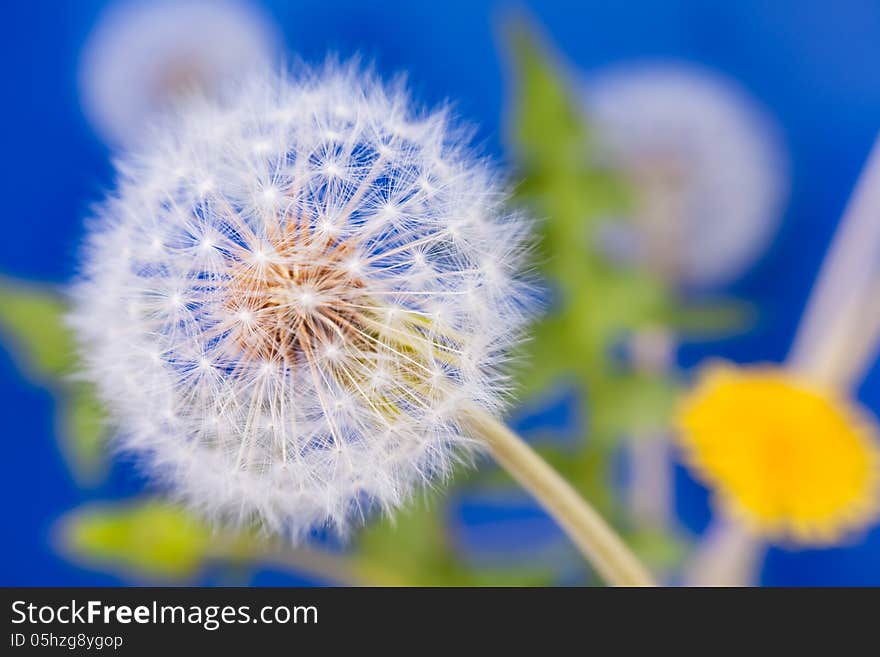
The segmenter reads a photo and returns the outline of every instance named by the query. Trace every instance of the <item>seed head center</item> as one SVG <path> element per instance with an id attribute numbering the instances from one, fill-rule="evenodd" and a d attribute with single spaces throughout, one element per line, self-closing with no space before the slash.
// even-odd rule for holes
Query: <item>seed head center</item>
<path id="1" fill-rule="evenodd" d="M 363 347 L 369 331 L 365 310 L 368 306 L 364 291 L 364 282 L 349 266 L 353 248 L 345 243 L 328 242 L 319 250 L 312 244 L 305 248 L 296 240 L 287 239 L 273 245 L 275 257 L 258 263 L 243 260 L 236 263 L 229 286 L 229 306 L 235 316 L 248 316 L 251 320 L 236 327 L 236 339 L 247 356 L 264 361 L 280 361 L 291 363 L 314 359 L 317 354 L 325 354 L 349 347 Z"/>

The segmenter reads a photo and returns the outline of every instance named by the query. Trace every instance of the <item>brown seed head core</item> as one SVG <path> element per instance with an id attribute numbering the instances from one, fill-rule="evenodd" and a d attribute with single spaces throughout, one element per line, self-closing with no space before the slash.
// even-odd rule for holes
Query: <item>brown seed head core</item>
<path id="1" fill-rule="evenodd" d="M 238 343 L 249 358 L 293 364 L 306 360 L 314 363 L 315 356 L 330 346 L 363 349 L 371 343 L 370 304 L 364 293 L 364 282 L 350 265 L 356 250 L 352 244 L 314 235 L 311 230 L 292 224 L 270 238 L 265 255 L 249 253 L 249 257 L 238 262 L 228 283 L 229 297 L 227 308 L 236 318 L 235 329 Z"/>

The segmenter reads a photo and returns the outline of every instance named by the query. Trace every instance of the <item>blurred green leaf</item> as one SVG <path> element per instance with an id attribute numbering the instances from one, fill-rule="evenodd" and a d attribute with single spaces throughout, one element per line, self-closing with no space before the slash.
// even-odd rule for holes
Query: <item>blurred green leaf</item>
<path id="1" fill-rule="evenodd" d="M 190 581 L 207 562 L 215 562 L 230 565 L 269 563 L 323 580 L 351 584 L 388 585 L 536 585 L 549 583 L 548 568 L 468 568 L 460 564 L 445 544 L 443 522 L 436 515 L 437 504 L 424 508 L 417 506 L 397 517 L 394 526 L 386 521 L 370 525 L 358 540 L 360 549 L 354 554 L 338 554 L 310 548 L 286 548 L 256 532 L 232 532 L 214 529 L 177 505 L 154 500 L 87 506 L 68 514 L 60 524 L 60 546 L 63 553 L 84 564 L 135 579 L 174 581 Z"/>
<path id="2" fill-rule="evenodd" d="M 40 378 L 57 377 L 71 372 L 76 361 L 75 350 L 71 333 L 64 323 L 63 319 L 66 308 L 60 296 L 52 291 L 29 284 L 16 282 L 3 278 L 0 282 L 0 326 L 18 348 L 23 357 L 23 367 Z"/>
<path id="3" fill-rule="evenodd" d="M 647 566 L 653 572 L 658 573 L 667 572 L 675 568 L 685 558 L 688 548 L 687 543 L 681 538 L 667 531 L 663 531 L 647 528 L 640 528 L 626 534 L 626 541 L 633 551 Z"/>
<path id="4" fill-rule="evenodd" d="M 525 183 L 519 187 L 519 200 L 540 215 L 541 261 L 543 272 L 556 294 L 556 302 L 546 317 L 539 321 L 525 351 L 530 368 L 521 376 L 524 391 L 533 394 L 550 381 L 573 377 L 579 383 L 590 410 L 587 449 L 599 449 L 631 431 L 664 424 L 675 389 L 673 381 L 665 377 L 651 377 L 628 373 L 613 357 L 613 346 L 622 336 L 650 328 L 673 316 L 678 303 L 672 294 L 656 277 L 629 265 L 610 261 L 598 243 L 596 226 L 612 214 L 624 216 L 629 194 L 624 184 L 600 165 L 595 138 L 561 71 L 538 44 L 526 22 L 516 22 L 509 33 L 518 84 L 514 109 L 513 138 Z"/>
<path id="5" fill-rule="evenodd" d="M 230 567 L 252 566 L 258 563 L 268 564 L 322 581 L 352 585 L 357 584 L 381 585 L 405 583 L 389 575 L 394 570 L 364 561 L 356 563 L 346 555 L 302 546 L 294 548 L 280 539 L 273 539 L 258 531 L 239 531 L 212 527 L 179 505 L 158 500 L 141 500 L 133 502 L 90 505 L 74 511 L 61 519 L 59 536 L 60 550 L 69 557 L 88 566 L 137 580 L 186 581 L 195 577 L 203 566 L 210 562 Z"/>
<path id="6" fill-rule="evenodd" d="M 597 436 L 614 440 L 643 433 L 654 434 L 668 430 L 672 411 L 678 396 L 678 388 L 665 377 L 648 373 L 634 372 L 610 376 L 591 388 L 590 400 L 593 417 L 592 425 Z"/>
<path id="7" fill-rule="evenodd" d="M 78 361 L 72 332 L 65 322 L 66 305 L 59 294 L 47 287 L 0 278 L 0 333 L 6 337 L 20 366 L 36 383 L 47 386 L 55 395 L 58 407 L 58 432 L 62 449 L 81 484 L 96 482 L 103 466 L 107 434 L 104 412 L 91 385 L 73 378 L 78 366 Z"/>
<path id="8" fill-rule="evenodd" d="M 742 333 L 753 325 L 756 320 L 754 307 L 746 302 L 729 300 L 708 302 L 677 307 L 662 320 L 690 339 L 713 339 Z"/>
<path id="9" fill-rule="evenodd" d="M 443 500 L 437 494 L 428 494 L 425 498 L 396 514 L 393 520 L 387 519 L 369 524 L 358 536 L 354 558 L 356 565 L 366 573 L 378 566 L 394 573 L 395 583 L 413 586 L 537 586 L 551 584 L 555 578 L 554 570 L 546 565 L 514 564 L 506 567 L 492 566 L 471 567 L 458 557 L 450 538 Z"/>
<path id="10" fill-rule="evenodd" d="M 62 407 L 62 424 L 60 431 L 65 438 L 63 442 L 74 470 L 84 482 L 95 482 L 105 465 L 108 435 L 106 414 L 103 406 L 97 399 L 93 386 L 85 383 L 72 383 L 67 389 Z"/>
<path id="11" fill-rule="evenodd" d="M 556 380 L 577 381 L 587 413 L 585 437 L 575 451 L 542 447 L 542 454 L 603 513 L 653 566 L 680 557 L 677 538 L 660 531 L 635 533 L 611 482 L 620 439 L 665 430 L 678 392 L 674 373 L 636 371 L 615 355 L 615 346 L 623 339 L 643 331 L 716 330 L 739 319 L 727 306 L 694 308 L 684 304 L 662 279 L 633 264 L 610 260 L 600 241 L 600 226 L 613 220 L 624 220 L 633 200 L 628 186 L 602 163 L 596 139 L 561 65 L 546 54 L 528 23 L 519 20 L 507 32 L 517 78 L 511 127 L 519 168 L 525 180 L 517 189 L 517 199 L 542 219 L 539 230 L 541 271 L 554 293 L 551 311 L 539 321 L 526 348 L 520 388 L 532 396 Z"/>
<path id="12" fill-rule="evenodd" d="M 127 504 L 89 506 L 71 513 L 62 521 L 62 549 L 77 560 L 116 572 L 154 579 L 187 579 L 192 577 L 210 554 L 212 542 L 217 540 L 210 528 L 176 506 L 154 501 L 146 501 Z"/>

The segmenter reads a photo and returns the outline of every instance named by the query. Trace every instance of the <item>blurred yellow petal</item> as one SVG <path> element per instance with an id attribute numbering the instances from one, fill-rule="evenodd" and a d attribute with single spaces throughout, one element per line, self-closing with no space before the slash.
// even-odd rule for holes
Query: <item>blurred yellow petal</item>
<path id="1" fill-rule="evenodd" d="M 880 459 L 875 422 L 854 403 L 785 369 L 766 366 L 741 368 L 726 365 L 707 368 L 694 389 L 682 400 L 676 420 L 680 441 L 693 468 L 727 506 L 754 531 L 772 539 L 787 539 L 802 543 L 830 543 L 839 540 L 845 532 L 868 524 L 877 510 Z"/>

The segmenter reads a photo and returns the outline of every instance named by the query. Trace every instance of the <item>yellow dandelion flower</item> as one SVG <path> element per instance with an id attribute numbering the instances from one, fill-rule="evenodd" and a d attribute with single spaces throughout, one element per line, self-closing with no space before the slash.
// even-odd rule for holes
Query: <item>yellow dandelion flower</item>
<path id="1" fill-rule="evenodd" d="M 755 532 L 770 539 L 787 539 L 802 543 L 829 543 L 837 540 L 848 530 L 865 525 L 875 514 L 880 486 L 880 448 L 875 440 L 877 428 L 866 412 L 841 396 L 782 368 L 766 366 L 739 368 L 728 365 L 707 367 L 695 389 L 683 399 L 676 418 L 679 440 L 691 465 L 729 510 Z"/>

